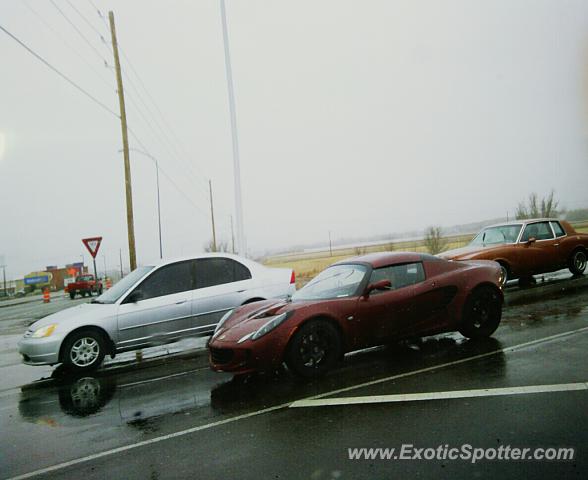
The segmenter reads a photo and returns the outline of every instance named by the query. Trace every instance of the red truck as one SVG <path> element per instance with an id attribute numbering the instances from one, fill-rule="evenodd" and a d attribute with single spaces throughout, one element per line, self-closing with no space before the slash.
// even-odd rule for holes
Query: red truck
<path id="1" fill-rule="evenodd" d="M 78 292 L 83 298 L 87 295 L 92 296 L 93 292 L 99 295 L 103 293 L 103 286 L 101 281 L 95 279 L 94 275 L 90 274 L 84 274 L 77 277 L 75 281 L 67 285 L 66 290 L 68 292 L 71 299 L 74 299 Z"/>

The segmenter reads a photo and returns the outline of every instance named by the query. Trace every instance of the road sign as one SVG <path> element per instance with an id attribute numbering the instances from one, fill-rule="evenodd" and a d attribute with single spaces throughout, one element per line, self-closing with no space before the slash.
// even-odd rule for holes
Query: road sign
<path id="1" fill-rule="evenodd" d="M 82 239 L 82 241 L 86 247 L 93 258 L 95 258 L 98 252 L 102 239 L 102 237 L 94 237 L 90 238 Z"/>

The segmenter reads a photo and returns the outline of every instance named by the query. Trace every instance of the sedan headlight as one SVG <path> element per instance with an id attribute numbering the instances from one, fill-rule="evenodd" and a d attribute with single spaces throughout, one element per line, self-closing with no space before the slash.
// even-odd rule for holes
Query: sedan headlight
<path id="1" fill-rule="evenodd" d="M 261 327 L 251 336 L 251 340 L 255 340 L 265 335 L 276 328 L 292 315 L 294 311 L 289 311 L 276 316 L 272 318 Z"/>
<path id="2" fill-rule="evenodd" d="M 234 312 L 234 310 L 229 310 L 229 311 L 225 313 L 218 323 L 214 331 L 212 338 L 215 338 L 218 333 L 219 333 L 222 326 Z"/>
<path id="3" fill-rule="evenodd" d="M 58 324 L 51 324 L 45 326 L 38 329 L 32 334 L 32 338 L 40 338 L 49 337 L 54 331 L 57 325 Z"/>

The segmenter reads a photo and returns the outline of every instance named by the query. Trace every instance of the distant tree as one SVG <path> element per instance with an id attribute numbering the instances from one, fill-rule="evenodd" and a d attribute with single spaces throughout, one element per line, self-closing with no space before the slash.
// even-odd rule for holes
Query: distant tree
<path id="1" fill-rule="evenodd" d="M 366 249 L 365 247 L 355 247 L 354 250 L 355 255 L 361 255 L 365 254 L 367 250 Z"/>
<path id="2" fill-rule="evenodd" d="M 527 203 L 523 202 L 520 202 L 517 208 L 515 215 L 517 220 L 524 219 L 546 217 L 556 217 L 559 213 L 558 208 L 559 202 L 554 199 L 554 191 L 552 190 L 548 196 L 543 198 L 539 201 L 538 195 L 534 192 L 530 194 Z"/>
<path id="3" fill-rule="evenodd" d="M 206 245 L 205 243 L 204 250 L 206 252 L 230 252 L 230 250 L 229 246 L 227 242 L 217 241 L 216 244 L 216 250 L 214 247 L 213 242 L 211 239 Z"/>
<path id="4" fill-rule="evenodd" d="M 442 233 L 441 227 L 437 226 L 432 226 L 427 229 L 425 233 L 424 244 L 430 254 L 435 255 L 441 252 L 445 249 L 447 245 L 447 241 L 443 238 Z"/>

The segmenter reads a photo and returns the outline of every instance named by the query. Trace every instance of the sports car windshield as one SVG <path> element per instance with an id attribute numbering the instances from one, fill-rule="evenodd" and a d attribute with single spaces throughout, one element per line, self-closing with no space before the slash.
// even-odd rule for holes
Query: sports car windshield
<path id="1" fill-rule="evenodd" d="M 323 299 L 344 298 L 354 295 L 366 274 L 367 268 L 362 265 L 353 265 L 338 265 L 327 268 L 301 289 L 293 295 L 292 300 L 316 300 Z"/>
<path id="2" fill-rule="evenodd" d="M 520 231 L 522 226 L 520 223 L 515 225 L 506 225 L 487 228 L 483 230 L 471 241 L 470 245 L 475 246 L 492 245 L 497 244 L 516 243 Z"/>

